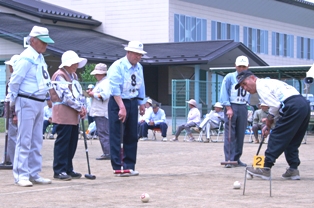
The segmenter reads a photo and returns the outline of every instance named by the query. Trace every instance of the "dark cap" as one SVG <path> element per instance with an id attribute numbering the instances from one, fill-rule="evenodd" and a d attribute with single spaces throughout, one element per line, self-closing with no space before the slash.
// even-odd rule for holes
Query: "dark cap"
<path id="1" fill-rule="evenodd" d="M 240 84 L 248 77 L 252 75 L 255 75 L 251 72 L 252 71 L 247 70 L 240 72 L 237 76 L 237 78 L 236 76 L 238 82 L 236 86 L 235 85 L 235 89 L 236 89 L 240 88 Z"/>
<path id="2" fill-rule="evenodd" d="M 155 103 L 151 106 L 154 108 L 159 107 L 159 104 L 157 103 Z"/>

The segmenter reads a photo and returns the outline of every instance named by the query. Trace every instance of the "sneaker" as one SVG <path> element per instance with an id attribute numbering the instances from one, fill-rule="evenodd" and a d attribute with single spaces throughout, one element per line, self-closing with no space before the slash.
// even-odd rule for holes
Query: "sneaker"
<path id="1" fill-rule="evenodd" d="M 70 176 L 71 176 L 72 179 L 79 179 L 83 176 L 81 175 L 83 174 L 79 173 L 73 171 L 69 173 L 66 174 Z"/>
<path id="2" fill-rule="evenodd" d="M 104 154 L 99 157 L 95 159 L 97 160 L 111 160 L 111 156 L 108 154 Z"/>
<path id="3" fill-rule="evenodd" d="M 94 140 L 98 140 L 100 138 L 96 135 L 95 135 L 91 138 Z"/>
<path id="4" fill-rule="evenodd" d="M 54 135 L 52 134 L 50 134 L 49 137 L 49 139 L 54 139 Z"/>
<path id="5" fill-rule="evenodd" d="M 195 140 L 195 138 L 194 137 L 190 137 L 188 141 L 189 142 L 194 142 Z"/>
<path id="6" fill-rule="evenodd" d="M 54 177 L 56 179 L 67 181 L 72 179 L 72 177 L 66 173 L 64 172 L 63 172 L 59 174 L 54 174 L 53 178 Z"/>
<path id="7" fill-rule="evenodd" d="M 239 160 L 237 165 L 235 166 L 238 167 L 246 167 L 248 165 L 244 163 Z"/>
<path id="8" fill-rule="evenodd" d="M 210 139 L 208 138 L 203 141 L 205 143 L 209 143 Z"/>
<path id="9" fill-rule="evenodd" d="M 33 185 L 33 183 L 28 180 L 18 180 L 20 181 L 16 182 L 16 185 L 18 185 L 22 187 L 32 187 Z"/>
<path id="10" fill-rule="evenodd" d="M 30 181 L 35 184 L 51 184 L 52 183 L 50 179 L 47 179 L 40 177 L 36 179 L 31 179 Z"/>
<path id="11" fill-rule="evenodd" d="M 139 174 L 139 172 L 134 170 L 131 170 L 130 173 L 116 174 L 117 177 L 125 177 L 134 176 L 138 176 Z"/>
<path id="12" fill-rule="evenodd" d="M 230 164 L 226 164 L 225 167 L 226 168 L 232 168 L 234 166 Z"/>
<path id="13" fill-rule="evenodd" d="M 92 135 L 88 134 L 86 135 L 87 139 L 87 140 L 92 139 Z"/>
<path id="14" fill-rule="evenodd" d="M 141 141 L 147 141 L 149 139 L 146 137 L 144 137 L 139 140 Z"/>
<path id="15" fill-rule="evenodd" d="M 259 140 L 255 140 L 254 142 L 255 144 L 259 144 Z"/>
<path id="16" fill-rule="evenodd" d="M 255 169 L 252 167 L 248 167 L 247 170 L 247 172 L 251 175 L 258 177 L 259 177 L 265 180 L 269 180 L 270 178 L 270 171 L 269 169 L 259 168 L 255 168 Z"/>
<path id="17" fill-rule="evenodd" d="M 162 141 L 165 142 L 167 142 L 167 138 L 165 137 L 163 137 Z"/>
<path id="18" fill-rule="evenodd" d="M 178 138 L 175 137 L 170 140 L 172 142 L 178 142 L 179 141 Z"/>
<path id="19" fill-rule="evenodd" d="M 298 169 L 287 168 L 286 172 L 282 175 L 283 180 L 284 179 L 291 180 L 300 180 L 300 176 L 299 171 Z"/>

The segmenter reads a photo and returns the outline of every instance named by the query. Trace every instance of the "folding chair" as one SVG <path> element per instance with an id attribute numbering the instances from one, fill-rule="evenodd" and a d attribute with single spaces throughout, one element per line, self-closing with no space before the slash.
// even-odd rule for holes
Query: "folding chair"
<path id="1" fill-rule="evenodd" d="M 156 134 L 158 131 L 161 135 L 161 129 L 159 128 L 152 128 L 154 129 L 149 129 L 151 130 L 153 135 L 152 136 L 152 140 L 157 140 L 156 135 Z"/>
<path id="2" fill-rule="evenodd" d="M 224 134 L 224 122 L 222 121 L 220 122 L 219 123 L 218 128 L 212 129 L 211 132 L 212 133 L 216 132 L 217 133 L 217 137 L 215 141 L 211 140 L 210 141 L 214 142 L 218 142 L 219 140 L 219 135 Z M 224 139 L 224 138 L 223 135 L 221 140 L 223 143 Z"/>

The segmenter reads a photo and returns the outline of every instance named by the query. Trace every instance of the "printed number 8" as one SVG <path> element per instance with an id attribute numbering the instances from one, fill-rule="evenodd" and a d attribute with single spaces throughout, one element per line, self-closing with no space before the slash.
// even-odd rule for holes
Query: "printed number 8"
<path id="1" fill-rule="evenodd" d="M 131 77 L 131 81 L 132 79 L 131 84 L 133 87 L 136 86 L 136 75 L 132 74 Z"/>

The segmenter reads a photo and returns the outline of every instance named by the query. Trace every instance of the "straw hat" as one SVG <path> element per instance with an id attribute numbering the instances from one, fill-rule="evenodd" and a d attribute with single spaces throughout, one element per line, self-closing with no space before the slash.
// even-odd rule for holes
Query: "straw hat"
<path id="1" fill-rule="evenodd" d="M 190 101 L 186 101 L 187 103 L 193 105 L 195 108 L 197 105 L 197 104 L 195 100 L 193 99 L 188 100 Z"/>
<path id="2" fill-rule="evenodd" d="M 95 67 L 93 71 L 90 73 L 91 75 L 102 74 L 107 74 L 107 65 L 102 63 L 98 63 Z"/>

